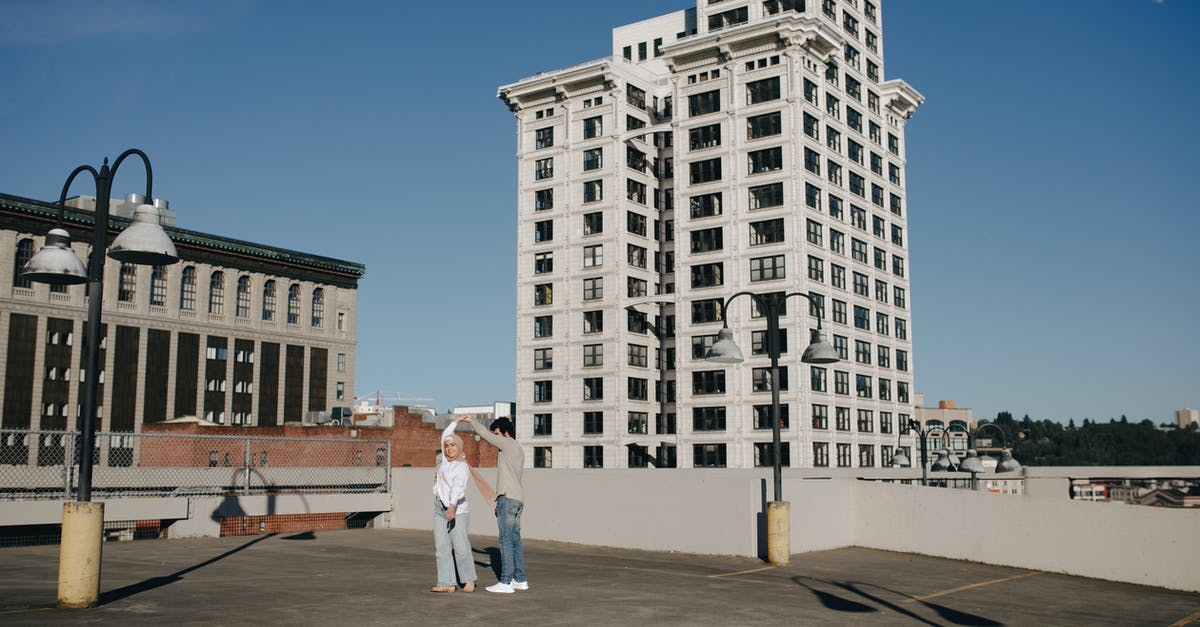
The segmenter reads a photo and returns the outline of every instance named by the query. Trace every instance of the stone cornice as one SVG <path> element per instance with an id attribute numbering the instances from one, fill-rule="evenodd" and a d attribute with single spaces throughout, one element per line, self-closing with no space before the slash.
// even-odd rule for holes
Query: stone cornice
<path id="1" fill-rule="evenodd" d="M 880 95 L 888 107 L 907 120 L 924 101 L 924 96 L 917 91 L 902 79 L 891 79 L 880 84 Z"/>

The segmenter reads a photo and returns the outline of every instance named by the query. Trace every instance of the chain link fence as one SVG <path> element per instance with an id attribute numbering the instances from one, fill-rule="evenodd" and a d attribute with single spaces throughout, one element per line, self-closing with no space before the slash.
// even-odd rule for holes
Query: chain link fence
<path id="1" fill-rule="evenodd" d="M 96 434 L 92 478 L 92 497 L 97 500 L 109 498 L 275 494 L 339 494 L 389 492 L 391 449 L 389 440 L 306 438 L 100 432 Z M 77 497 L 80 452 L 78 431 L 4 430 L 0 432 L 0 500 L 71 500 Z"/>

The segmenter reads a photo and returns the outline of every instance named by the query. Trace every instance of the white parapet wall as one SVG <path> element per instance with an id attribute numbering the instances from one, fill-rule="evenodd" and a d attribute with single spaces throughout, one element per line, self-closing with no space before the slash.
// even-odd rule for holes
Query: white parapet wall
<path id="1" fill-rule="evenodd" d="M 1193 567 L 1200 556 L 1200 510 L 1181 510 L 1068 500 L 1064 498 L 1005 495 L 859 480 L 852 471 L 786 471 L 782 492 L 791 505 L 791 545 L 794 553 L 854 546 L 914 553 L 1200 592 L 1200 572 Z M 762 517 L 772 492 L 769 469 L 756 470 L 527 470 L 525 476 L 526 508 L 522 521 L 523 537 L 601 546 L 756 557 L 764 554 Z M 432 469 L 396 469 L 393 474 L 394 504 L 386 524 L 398 528 L 431 529 L 433 522 Z M 472 488 L 470 530 L 473 535 L 496 536 L 495 519 L 488 504 Z M 872 476 L 887 477 L 894 471 L 881 470 Z M 494 479 L 494 469 L 483 469 L 484 476 Z"/>

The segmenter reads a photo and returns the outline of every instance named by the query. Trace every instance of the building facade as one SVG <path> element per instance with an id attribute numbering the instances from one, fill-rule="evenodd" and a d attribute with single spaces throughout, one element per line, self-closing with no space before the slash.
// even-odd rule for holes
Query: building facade
<path id="1" fill-rule="evenodd" d="M 904 426 L 911 416 L 913 367 L 909 289 L 904 126 L 924 98 L 901 79 L 884 80 L 882 24 L 878 4 L 865 0 L 697 0 L 696 7 L 616 28 L 611 56 L 502 85 L 498 95 L 516 115 L 518 144 L 517 399 L 519 429 L 532 451 L 528 464 L 546 467 L 751 467 L 772 465 L 769 358 L 765 346 L 767 322 L 748 297 L 733 302 L 722 321 L 722 302 L 739 291 L 778 295 L 801 291 L 818 297 L 820 308 L 789 298 L 781 324 L 782 464 L 797 467 L 888 465 L 895 445 L 912 446 Z M 800 357 L 820 314 L 843 361 L 826 367 L 801 364 Z M 744 364 L 724 366 L 702 360 L 724 321 L 748 357 Z"/>
<path id="2" fill-rule="evenodd" d="M 177 247 L 181 262 L 167 266 L 141 266 L 108 260 L 105 265 L 98 430 L 116 432 L 139 432 L 143 425 L 194 415 L 222 425 L 260 426 L 302 422 L 306 412 L 327 411 L 333 405 L 350 405 L 353 395 L 357 282 L 366 268 L 357 264 L 167 226 L 166 230 Z M 42 245 L 58 214 L 58 205 L 0 194 L 0 356 L 0 404 L 2 408 L 0 456 L 4 463 L 61 464 L 62 439 L 52 435 L 30 440 L 22 430 L 76 430 L 85 376 L 83 352 L 87 312 L 86 285 L 56 286 L 24 281 L 18 276 L 21 267 Z M 65 210 L 64 227 L 71 233 L 74 252 L 83 260 L 88 259 L 94 215 L 88 202 L 73 201 Z M 133 451 L 122 450 L 122 438 L 110 438 L 112 450 L 100 450 L 100 463 L 132 464 Z M 114 216 L 109 241 L 127 224 Z"/>

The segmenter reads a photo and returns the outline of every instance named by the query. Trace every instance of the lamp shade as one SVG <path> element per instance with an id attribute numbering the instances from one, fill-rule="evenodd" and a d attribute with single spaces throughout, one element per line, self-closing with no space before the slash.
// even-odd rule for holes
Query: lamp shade
<path id="1" fill-rule="evenodd" d="M 811 343 L 805 350 L 801 359 L 803 363 L 818 364 L 826 364 L 835 363 L 840 360 L 836 349 L 827 341 L 825 331 L 823 330 L 814 329 L 811 333 Z"/>
<path id="2" fill-rule="evenodd" d="M 892 467 L 907 467 L 911 465 L 910 461 L 902 449 L 897 449 L 892 458 Z"/>
<path id="3" fill-rule="evenodd" d="M 741 363 L 745 360 L 742 352 L 733 340 L 732 331 L 726 327 L 719 331 L 717 339 L 709 349 L 705 357 L 705 361 L 717 363 L 732 364 Z"/>
<path id="4" fill-rule="evenodd" d="M 1015 459 L 1009 449 L 1003 449 L 1001 456 L 1001 460 L 997 463 L 996 472 L 1010 472 L 1018 470 L 1021 468 L 1021 464 Z"/>
<path id="5" fill-rule="evenodd" d="M 950 466 L 957 469 L 960 466 L 961 462 L 953 450 L 947 449 L 946 451 L 947 455 L 947 459 Z"/>
<path id="6" fill-rule="evenodd" d="M 949 453 L 948 449 L 941 449 L 938 454 L 938 458 L 932 465 L 932 469 L 936 471 L 945 471 L 950 469 L 951 465 Z"/>
<path id="7" fill-rule="evenodd" d="M 87 271 L 83 264 L 71 248 L 69 233 L 64 229 L 55 227 L 47 233 L 44 246 L 22 267 L 20 274 L 21 278 L 37 282 L 55 284 L 79 284 L 87 281 Z"/>
<path id="8" fill-rule="evenodd" d="M 966 458 L 959 467 L 959 471 L 976 473 L 986 471 L 975 449 L 968 449 Z"/>
<path id="9" fill-rule="evenodd" d="M 161 226 L 158 209 L 152 205 L 144 204 L 135 209 L 132 223 L 116 237 L 109 249 L 108 256 L 119 261 L 143 265 L 169 265 L 179 261 L 177 250 Z"/>

